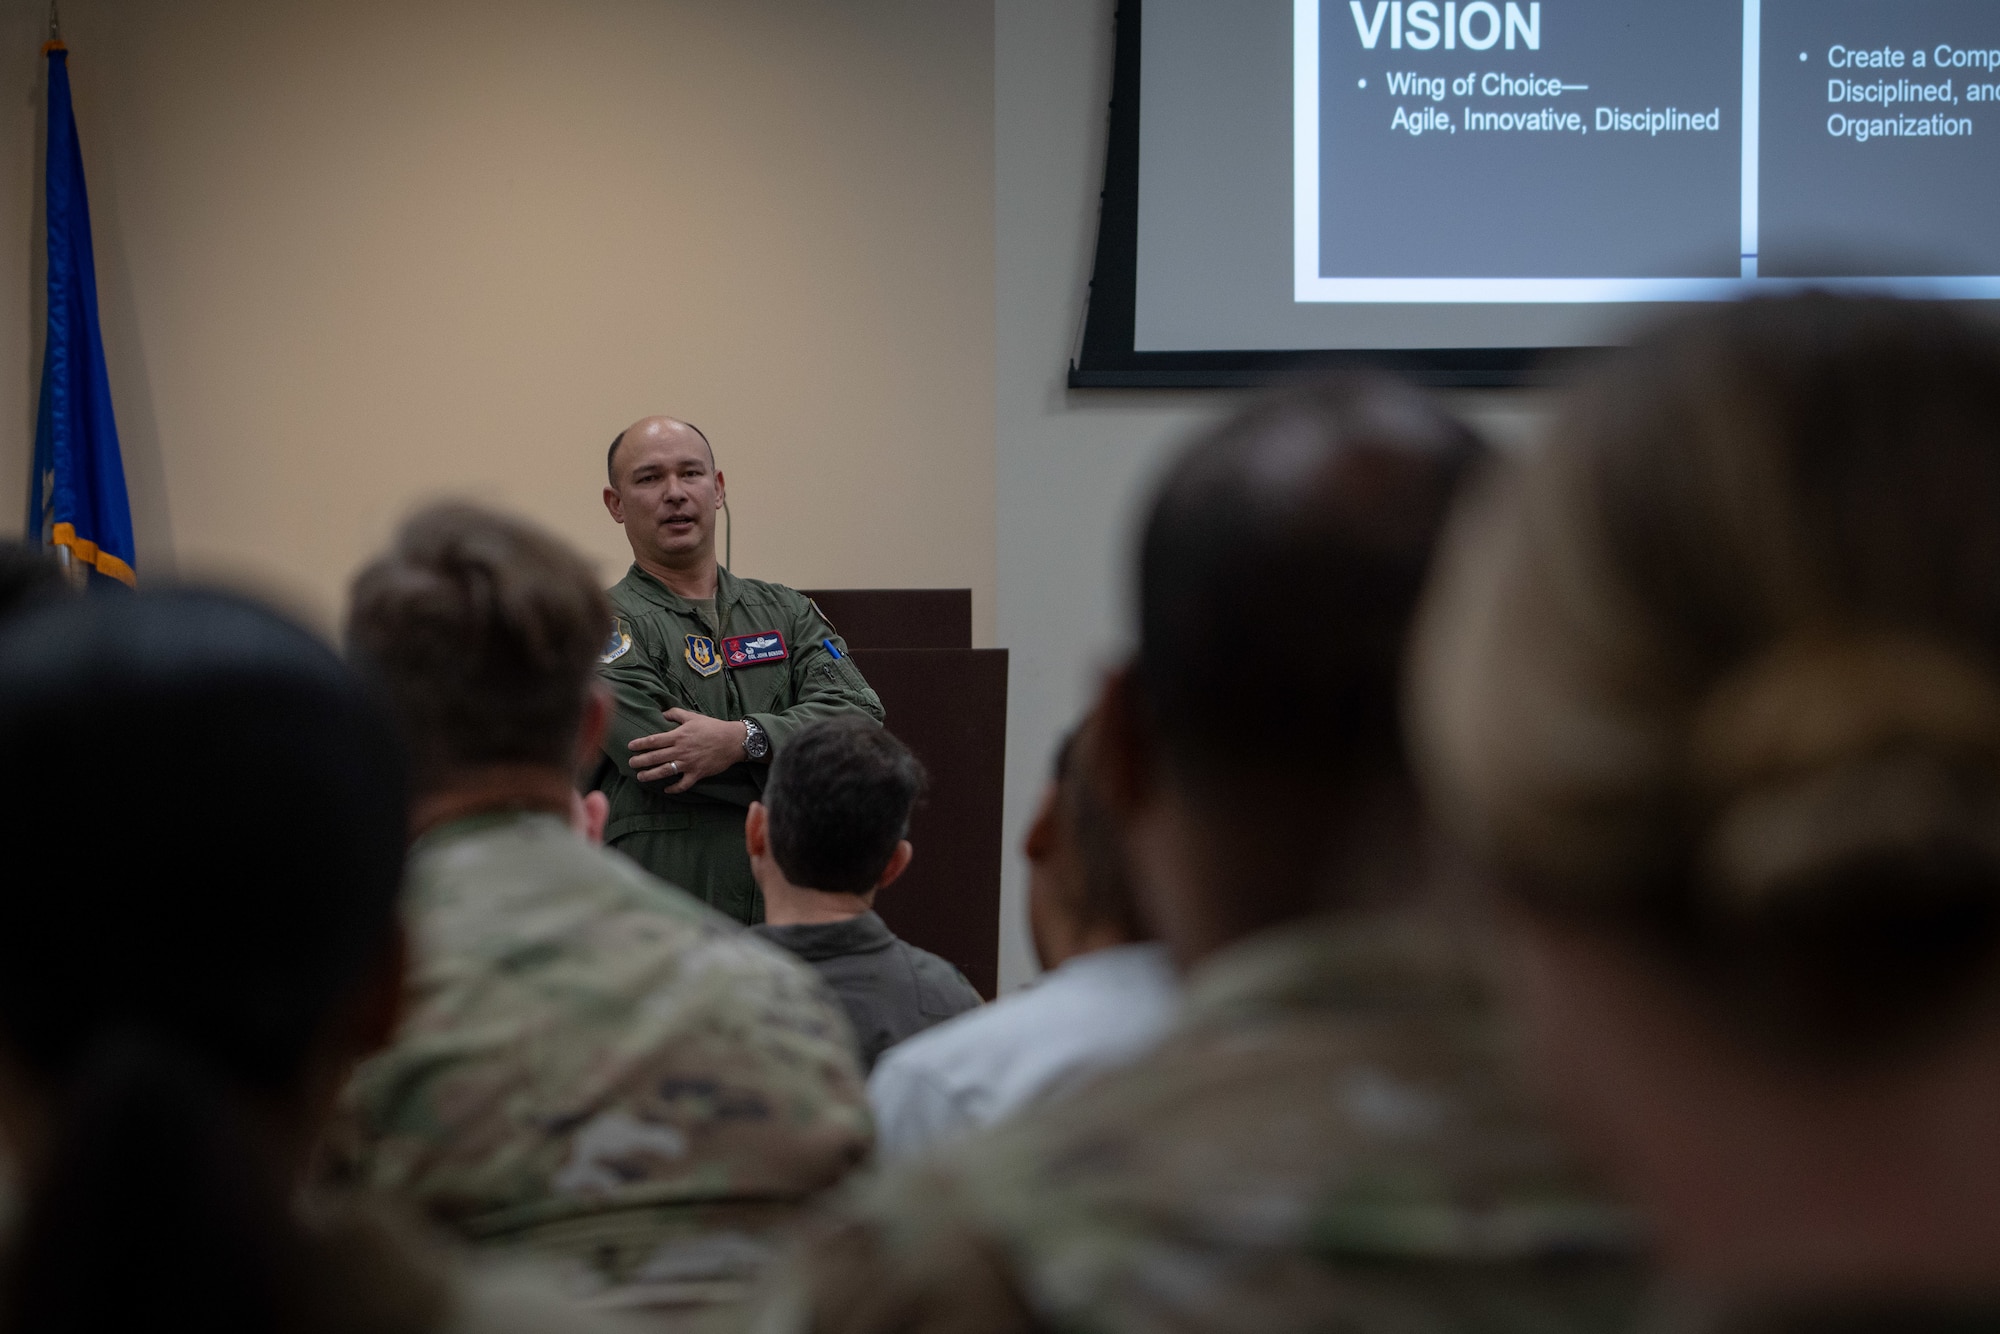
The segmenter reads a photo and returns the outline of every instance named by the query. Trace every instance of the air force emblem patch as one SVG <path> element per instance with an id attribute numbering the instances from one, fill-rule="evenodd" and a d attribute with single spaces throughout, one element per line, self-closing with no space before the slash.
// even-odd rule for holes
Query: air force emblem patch
<path id="1" fill-rule="evenodd" d="M 688 664 L 698 675 L 705 677 L 712 676 L 722 669 L 723 664 L 718 654 L 713 640 L 703 635 L 685 635 L 685 657 Z"/>
<path id="2" fill-rule="evenodd" d="M 614 618 L 614 624 L 607 642 L 598 658 L 600 665 L 608 665 L 618 660 L 630 651 L 633 645 L 633 638 L 630 627 L 622 616 Z"/>
<path id="3" fill-rule="evenodd" d="M 730 667 L 737 668 L 784 660 L 789 656 L 782 633 L 774 630 L 727 638 L 723 642 L 723 653 Z"/>

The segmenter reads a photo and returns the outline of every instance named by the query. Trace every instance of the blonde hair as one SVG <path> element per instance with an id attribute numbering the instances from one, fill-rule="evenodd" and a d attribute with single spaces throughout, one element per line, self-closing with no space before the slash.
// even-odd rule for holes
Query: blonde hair
<path id="1" fill-rule="evenodd" d="M 1669 943 L 1772 1031 L 1849 1046 L 1872 1035 L 1901 1040 L 1913 1023 L 1964 1010 L 2000 941 L 2000 336 L 1941 306 L 1814 297 L 1720 307 L 1677 322 L 1616 357 L 1573 394 L 1542 452 L 1481 490 L 1453 526 L 1421 621 L 1413 681 L 1420 770 L 1442 816 L 1533 906 L 1589 916 Z"/>

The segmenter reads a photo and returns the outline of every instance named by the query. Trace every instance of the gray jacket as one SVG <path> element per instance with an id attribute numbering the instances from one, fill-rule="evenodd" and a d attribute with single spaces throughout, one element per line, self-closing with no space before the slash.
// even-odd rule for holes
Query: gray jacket
<path id="1" fill-rule="evenodd" d="M 864 1070 L 872 1069 L 881 1053 L 905 1038 L 979 1005 L 982 999 L 958 969 L 939 956 L 913 946 L 895 936 L 873 911 L 843 921 L 823 924 L 774 926 L 765 923 L 751 929 L 808 962 L 821 974 L 846 1009 L 858 1043 Z"/>

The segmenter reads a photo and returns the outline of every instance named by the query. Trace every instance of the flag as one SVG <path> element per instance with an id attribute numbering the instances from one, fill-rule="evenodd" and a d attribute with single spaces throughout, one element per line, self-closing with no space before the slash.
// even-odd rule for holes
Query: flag
<path id="1" fill-rule="evenodd" d="M 28 521 L 28 540 L 65 549 L 76 564 L 131 585 L 136 583 L 134 537 L 102 345 L 87 200 L 64 48 L 59 41 L 48 44 L 48 103 L 45 178 L 47 250 L 47 324 Z"/>

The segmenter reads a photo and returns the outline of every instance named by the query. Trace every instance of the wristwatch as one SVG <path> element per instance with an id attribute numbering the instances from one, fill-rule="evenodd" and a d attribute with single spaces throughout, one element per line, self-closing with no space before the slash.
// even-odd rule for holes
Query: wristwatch
<path id="1" fill-rule="evenodd" d="M 744 719 L 745 734 L 743 746 L 746 757 L 752 761 L 761 761 L 770 757 L 771 743 L 767 733 L 754 720 Z"/>

